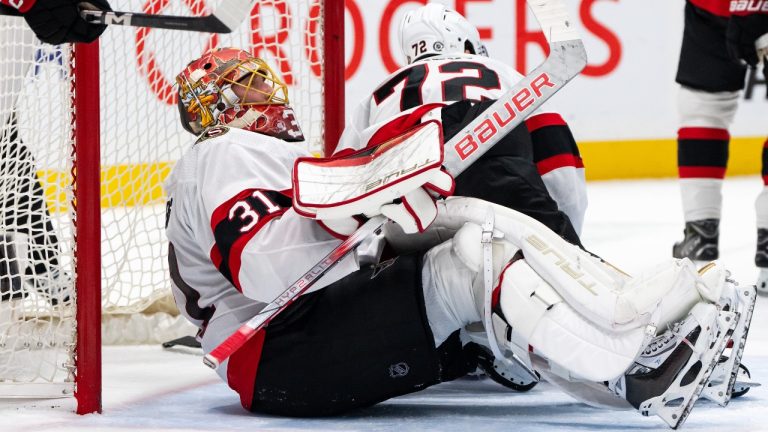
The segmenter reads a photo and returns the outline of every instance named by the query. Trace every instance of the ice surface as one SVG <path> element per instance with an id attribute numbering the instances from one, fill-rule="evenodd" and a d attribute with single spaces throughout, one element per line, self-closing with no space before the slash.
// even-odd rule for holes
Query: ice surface
<path id="1" fill-rule="evenodd" d="M 138 347 L 107 347 L 104 351 L 104 414 L 79 416 L 72 413 L 72 400 L 20 401 L 0 400 L 0 432 L 23 431 L 241 431 L 510 431 L 514 432 L 668 430 L 660 419 L 643 417 L 631 411 L 607 411 L 590 408 L 571 399 L 544 382 L 524 395 L 511 392 L 491 382 L 467 379 L 441 385 L 339 418 L 319 419 L 289 419 L 251 415 L 240 408 L 238 397 L 216 378 L 215 374 L 203 366 L 199 356 L 184 352 L 167 352 L 156 346 Z M 589 205 L 583 237 L 586 247 L 629 273 L 635 273 L 669 257 L 672 243 L 681 237 L 683 223 L 677 184 L 672 179 L 634 182 L 594 182 L 589 184 Z M 763 184 L 758 177 L 744 177 L 725 181 L 723 220 L 721 230 L 721 259 L 741 284 L 752 284 L 757 273 L 753 263 L 755 233 L 753 201 Z M 682 430 L 731 431 L 768 430 L 768 399 L 766 388 L 757 388 L 723 408 L 705 401 L 699 401 Z M 768 315 L 762 310 L 768 299 L 759 298 L 744 359 L 756 379 L 768 382 Z"/>

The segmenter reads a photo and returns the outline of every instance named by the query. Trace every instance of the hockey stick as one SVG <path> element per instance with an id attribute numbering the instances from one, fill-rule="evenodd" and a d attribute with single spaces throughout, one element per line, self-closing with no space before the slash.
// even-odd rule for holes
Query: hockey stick
<path id="1" fill-rule="evenodd" d="M 248 14 L 255 0 L 223 0 L 210 15 L 197 17 L 193 17 L 112 11 L 101 11 L 85 9 L 80 10 L 83 19 L 92 24 L 111 25 L 121 25 L 142 27 L 215 33 L 229 33 L 236 29 Z M 14 8 L 3 5 L 0 9 L 0 15 L 20 16 L 19 12 Z"/>
<path id="2" fill-rule="evenodd" d="M 444 167 L 454 177 L 461 173 L 497 142 L 521 123 L 529 115 L 582 70 L 586 64 L 586 52 L 577 32 L 570 22 L 562 0 L 526 0 L 540 25 L 550 46 L 550 54 L 545 61 L 524 78 L 444 145 L 445 153 Z M 348 253 L 361 244 L 364 239 L 380 230 L 388 218 L 380 215 L 370 219 L 351 236 L 338 246 L 265 307 L 262 311 L 247 322 L 204 357 L 204 363 L 211 368 L 216 368 L 242 346 L 277 315 L 308 289 Z"/>

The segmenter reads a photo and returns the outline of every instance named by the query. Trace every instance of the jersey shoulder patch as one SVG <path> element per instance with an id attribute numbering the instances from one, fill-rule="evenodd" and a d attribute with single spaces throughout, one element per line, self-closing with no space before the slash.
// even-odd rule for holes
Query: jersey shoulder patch
<path id="1" fill-rule="evenodd" d="M 195 144 L 201 143 L 207 140 L 219 137 L 229 132 L 230 128 L 226 126 L 222 125 L 218 125 L 209 128 L 204 131 L 198 138 Z"/>

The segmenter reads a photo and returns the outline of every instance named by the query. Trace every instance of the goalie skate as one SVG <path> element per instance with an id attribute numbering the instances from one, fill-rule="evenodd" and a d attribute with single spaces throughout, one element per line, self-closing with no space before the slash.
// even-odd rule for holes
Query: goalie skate
<path id="1" fill-rule="evenodd" d="M 725 407 L 732 397 L 739 374 L 741 359 L 749 330 L 756 300 L 756 291 L 755 286 L 741 287 L 731 279 L 726 278 L 725 292 L 731 292 L 731 295 L 725 296 L 724 304 L 720 306 L 723 310 L 736 312 L 738 317 L 736 321 L 736 325 L 731 338 L 733 342 L 729 352 L 724 355 L 716 365 L 711 378 L 702 392 L 702 396 Z M 749 380 L 747 388 L 758 385 L 758 383 Z M 739 385 L 740 389 L 744 389 L 746 382 L 742 381 Z"/>
<path id="2" fill-rule="evenodd" d="M 760 385 L 762 384 L 752 380 L 750 371 L 748 369 L 744 364 L 741 364 L 740 363 L 736 381 L 733 388 L 732 398 L 737 398 L 742 396 L 748 392 L 750 388 L 762 386 Z"/>
<path id="3" fill-rule="evenodd" d="M 708 381 L 735 327 L 739 313 L 720 310 L 713 304 L 700 303 L 692 308 L 688 316 L 668 330 L 654 337 L 623 376 L 610 383 L 609 387 L 617 394 L 625 399 L 644 416 L 657 415 L 675 430 L 683 424 Z"/>
<path id="4" fill-rule="evenodd" d="M 513 362 L 505 362 L 497 360 L 488 346 L 488 342 L 487 335 L 482 328 L 477 331 L 472 331 L 471 325 L 463 330 L 461 335 L 463 341 L 471 341 L 465 344 L 465 350 L 473 357 L 477 360 L 479 370 L 495 382 L 513 390 L 520 392 L 526 392 L 530 390 L 538 384 L 538 380 L 533 380 L 530 374 L 520 366 L 518 366 Z"/>

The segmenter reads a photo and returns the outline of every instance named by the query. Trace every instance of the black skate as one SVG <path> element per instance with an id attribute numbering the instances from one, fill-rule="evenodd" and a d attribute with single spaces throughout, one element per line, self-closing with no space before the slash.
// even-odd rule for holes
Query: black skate
<path id="1" fill-rule="evenodd" d="M 757 245 L 755 257 L 755 263 L 758 268 L 760 268 L 760 272 L 756 286 L 758 295 L 759 294 L 763 296 L 768 296 L 768 229 L 757 228 Z"/>
<path id="2" fill-rule="evenodd" d="M 473 342 L 469 342 L 465 347 L 466 352 L 477 360 L 479 370 L 495 382 L 515 391 L 522 392 L 526 392 L 535 387 L 538 382 L 530 379 L 530 375 L 521 369 L 512 367 L 506 362 L 502 362 L 497 360 L 488 348 Z"/>
<path id="3" fill-rule="evenodd" d="M 530 372 L 526 370 L 515 361 L 501 361 L 494 356 L 489 345 L 488 336 L 484 329 L 480 323 L 474 323 L 465 327 L 460 334 L 465 351 L 467 355 L 476 360 L 478 372 L 487 376 L 495 382 L 515 391 L 522 392 L 528 391 L 535 387 L 539 380 L 537 374 L 537 379 L 533 379 Z"/>
<path id="4" fill-rule="evenodd" d="M 0 301 L 6 301 L 15 300 L 23 298 L 27 294 L 23 291 L 21 274 L 19 270 L 20 266 L 12 236 L 5 234 L 0 234 Z"/>
<path id="5" fill-rule="evenodd" d="M 694 261 L 700 261 L 709 262 L 717 259 L 719 255 L 718 247 L 719 227 L 719 219 L 704 219 L 696 221 L 686 222 L 684 232 L 684 239 L 674 244 L 672 252 L 673 257 L 678 258 L 688 258 Z"/>
<path id="6" fill-rule="evenodd" d="M 732 398 L 737 398 L 742 396 L 748 392 L 750 388 L 762 386 L 757 382 L 752 380 L 751 374 L 748 368 L 744 365 L 740 363 L 736 382 L 734 386 L 732 394 Z"/>
<path id="7" fill-rule="evenodd" d="M 635 360 L 635 364 L 628 369 L 624 375 L 613 381 L 608 383 L 608 387 L 631 404 L 644 416 L 656 415 L 663 419 L 671 428 L 676 429 L 683 424 L 708 381 L 730 338 L 738 318 L 738 313 L 720 310 L 713 304 L 699 303 L 692 308 L 688 316 L 666 331 L 654 337 Z"/>

